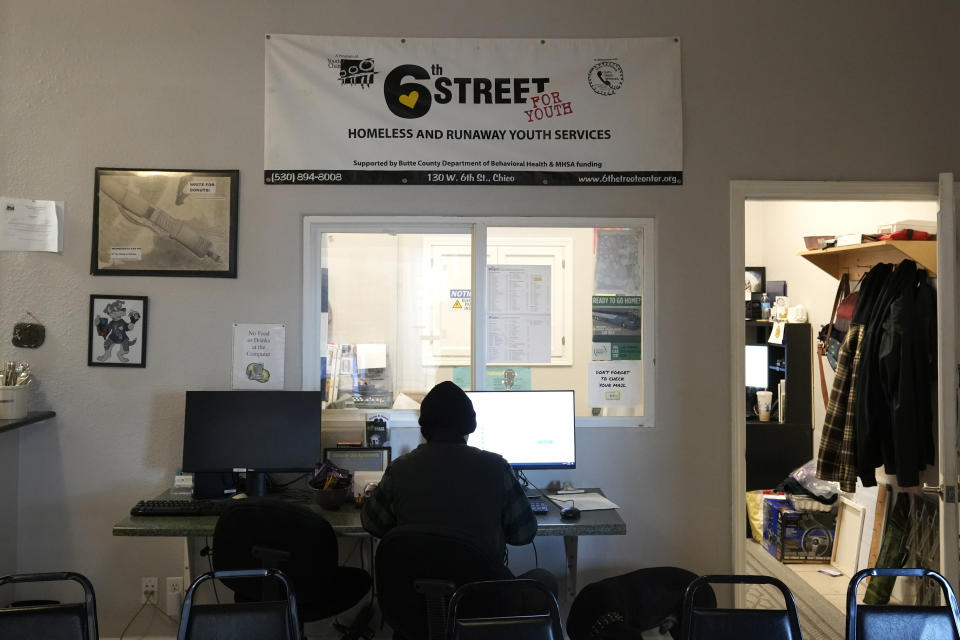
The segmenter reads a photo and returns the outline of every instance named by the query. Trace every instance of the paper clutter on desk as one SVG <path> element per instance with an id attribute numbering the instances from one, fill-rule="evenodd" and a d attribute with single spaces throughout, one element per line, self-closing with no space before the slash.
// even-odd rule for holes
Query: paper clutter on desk
<path id="1" fill-rule="evenodd" d="M 620 507 L 601 494 L 594 492 L 586 492 L 588 493 L 566 494 L 547 494 L 547 498 L 561 508 L 569 506 L 575 507 L 581 511 L 612 509 L 617 509 Z"/>

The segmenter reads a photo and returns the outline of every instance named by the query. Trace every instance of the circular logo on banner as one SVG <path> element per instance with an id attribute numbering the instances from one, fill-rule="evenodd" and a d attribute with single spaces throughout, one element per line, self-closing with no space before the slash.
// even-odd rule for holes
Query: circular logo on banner
<path id="1" fill-rule="evenodd" d="M 588 76 L 588 83 L 595 93 L 602 95 L 613 95 L 622 87 L 624 78 L 622 67 L 617 63 L 610 61 L 601 61 L 593 66 L 590 70 Z"/>

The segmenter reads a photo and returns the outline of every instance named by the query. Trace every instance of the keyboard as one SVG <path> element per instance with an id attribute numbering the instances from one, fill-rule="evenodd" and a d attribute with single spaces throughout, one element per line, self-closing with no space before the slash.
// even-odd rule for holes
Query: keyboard
<path id="1" fill-rule="evenodd" d="M 154 499 L 139 501 L 129 512 L 134 516 L 196 516 L 219 515 L 231 504 L 231 500 L 163 500 Z"/>
<path id="2" fill-rule="evenodd" d="M 545 514 L 549 512 L 548 504 L 546 500 L 541 498 L 528 498 L 531 509 L 534 514 Z"/>

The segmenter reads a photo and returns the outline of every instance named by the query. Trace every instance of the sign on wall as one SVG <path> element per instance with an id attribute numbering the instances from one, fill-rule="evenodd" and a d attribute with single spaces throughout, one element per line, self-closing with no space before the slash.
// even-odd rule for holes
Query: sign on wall
<path id="1" fill-rule="evenodd" d="M 285 324 L 246 324 L 234 323 L 233 344 L 233 363 L 232 380 L 234 389 L 282 390 L 284 386 Z"/>
<path id="2" fill-rule="evenodd" d="M 264 181 L 268 184 L 578 185 L 609 186 L 682 184 L 682 130 L 680 46 L 678 38 L 579 39 L 575 40 L 367 38 L 269 34 L 266 40 Z"/>

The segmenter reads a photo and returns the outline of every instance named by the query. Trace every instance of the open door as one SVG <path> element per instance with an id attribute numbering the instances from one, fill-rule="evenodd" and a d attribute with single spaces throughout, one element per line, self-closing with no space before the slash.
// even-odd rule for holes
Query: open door
<path id="1" fill-rule="evenodd" d="M 958 332 L 957 315 L 958 231 L 956 198 L 952 172 L 939 175 L 938 251 L 937 264 L 938 318 L 938 380 L 939 386 L 938 417 L 939 487 L 924 487 L 925 491 L 938 493 L 940 500 L 940 571 L 956 590 L 960 585 L 960 549 L 958 545 L 958 452 L 960 448 L 958 441 L 957 409 L 958 397 Z"/>

